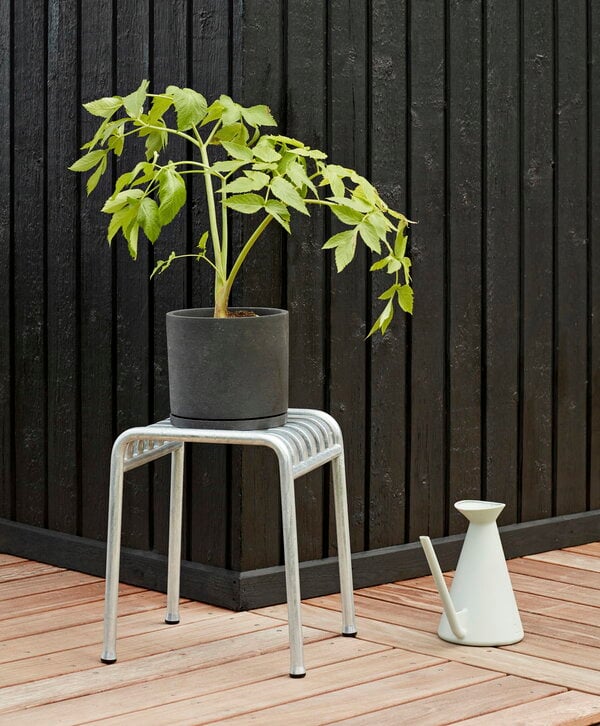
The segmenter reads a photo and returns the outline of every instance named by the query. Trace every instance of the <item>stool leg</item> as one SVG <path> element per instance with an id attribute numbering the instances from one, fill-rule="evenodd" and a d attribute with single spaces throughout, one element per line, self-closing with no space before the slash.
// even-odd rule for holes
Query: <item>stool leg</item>
<path id="1" fill-rule="evenodd" d="M 180 621 L 179 612 L 179 602 L 181 555 L 183 489 L 184 456 L 184 444 L 171 455 L 171 478 L 170 501 L 169 534 L 168 564 L 167 603 L 167 612 L 165 620 L 166 624 L 176 624 Z"/>
<path id="2" fill-rule="evenodd" d="M 111 459 L 107 545 L 104 621 L 104 640 L 101 661 L 108 664 L 116 662 L 117 607 L 118 603 L 120 551 L 124 464 L 124 446 L 118 442 L 113 447 Z"/>
<path id="3" fill-rule="evenodd" d="M 306 676 L 303 657 L 303 643 L 301 617 L 301 606 L 297 530 L 292 463 L 286 454 L 279 452 L 281 499 L 283 531 L 288 618 L 289 641 L 290 647 L 290 677 L 299 678 Z"/>
<path id="4" fill-rule="evenodd" d="M 342 606 L 342 635 L 352 637 L 357 634 L 354 605 L 350 541 L 344 456 L 343 452 L 332 461 L 332 476 L 334 492 L 334 500 L 339 564 L 340 586 Z"/>

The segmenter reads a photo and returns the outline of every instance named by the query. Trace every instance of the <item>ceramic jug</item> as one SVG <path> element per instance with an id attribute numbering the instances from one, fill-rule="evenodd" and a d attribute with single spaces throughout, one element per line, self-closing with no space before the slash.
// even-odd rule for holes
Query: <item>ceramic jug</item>
<path id="1" fill-rule="evenodd" d="M 458 644 L 484 646 L 506 645 L 520 641 L 524 634 L 509 575 L 496 521 L 505 505 L 501 503 L 472 500 L 461 500 L 454 505 L 469 521 L 469 525 L 452 584 L 449 592 L 429 537 L 421 536 L 420 540 L 445 609 L 439 625 L 438 636 L 444 640 Z"/>

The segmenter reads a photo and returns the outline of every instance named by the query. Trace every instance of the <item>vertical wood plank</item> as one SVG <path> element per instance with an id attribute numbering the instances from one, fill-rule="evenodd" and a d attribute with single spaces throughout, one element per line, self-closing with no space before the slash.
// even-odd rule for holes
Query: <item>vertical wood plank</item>
<path id="1" fill-rule="evenodd" d="M 148 423 L 150 415 L 149 336 L 150 322 L 149 284 L 150 262 L 149 242 L 141 235 L 137 261 L 133 263 L 129 256 L 126 243 L 120 234 L 114 241 L 116 248 L 116 297 L 115 320 L 116 344 L 116 368 L 113 372 L 116 383 L 116 425 L 119 432 L 131 426 Z M 149 74 L 149 0 L 123 0 L 116 5 L 116 93 L 124 96 L 136 89 Z M 123 543 L 127 546 L 147 549 L 150 543 L 151 495 L 149 474 L 146 466 L 129 473 L 124 493 Z M 139 154 L 126 150 L 116 163 L 117 175 L 130 170 L 139 159 Z"/>
<path id="2" fill-rule="evenodd" d="M 329 403 L 331 413 L 338 421 L 344 433 L 351 545 L 353 550 L 362 550 L 365 544 L 366 448 L 366 415 L 367 407 L 366 384 L 366 346 L 365 342 L 367 315 L 367 254 L 360 246 L 351 265 L 338 275 L 335 269 L 333 255 L 329 255 L 331 270 L 330 327 L 330 370 Z M 328 7 L 330 52 L 329 100 L 330 106 L 329 129 L 330 160 L 334 163 L 353 168 L 363 175 L 366 171 L 367 159 L 367 96 L 366 92 L 367 54 L 367 3 L 363 0 L 332 0 Z M 335 554 L 336 549 L 331 516 L 330 553 Z M 336 222 L 332 222 L 332 231 L 340 231 Z"/>
<path id="3" fill-rule="evenodd" d="M 47 155 L 48 195 L 47 225 L 48 243 L 47 277 L 48 379 L 48 435 L 48 527 L 75 534 L 78 526 L 79 451 L 78 328 L 77 300 L 78 288 L 78 182 L 77 175 L 65 171 L 77 156 L 78 83 L 76 74 L 63 72 L 78 65 L 78 13 L 76 0 L 54 1 L 48 3 L 48 137 L 51 141 Z"/>
<path id="4" fill-rule="evenodd" d="M 187 307 L 187 267 L 181 260 L 164 274 L 154 278 L 151 289 L 153 304 L 153 320 L 151 345 L 153 353 L 153 384 L 152 421 L 167 418 L 170 413 L 165 316 L 168 311 Z M 154 92 L 161 92 L 169 85 L 187 86 L 188 0 L 175 0 L 169 3 L 159 2 L 153 4 L 153 64 L 151 79 Z M 170 463 L 167 459 L 156 462 L 153 468 L 153 549 L 165 554 L 168 549 L 168 519 L 170 488 Z M 187 249 L 187 214 L 181 213 L 169 226 L 152 254 L 153 264 L 160 259 L 166 259 L 172 249 L 182 254 Z M 186 158 L 186 145 L 181 139 L 171 136 L 167 148 L 163 153 L 164 160 Z"/>
<path id="5" fill-rule="evenodd" d="M 567 6 L 559 3 L 555 6 L 557 38 L 556 149 L 556 248 L 555 252 L 556 272 L 555 300 L 556 310 L 556 350 L 555 354 L 556 402 L 555 410 L 556 514 L 566 514 L 586 510 L 587 324 L 587 222 L 585 212 L 587 200 L 587 111 L 586 2 L 579 0 Z"/>
<path id="6" fill-rule="evenodd" d="M 106 172 L 91 196 L 87 198 L 84 184 L 80 184 L 80 311 L 81 442 L 81 535 L 101 540 L 106 533 L 110 455 L 113 438 L 113 418 L 114 392 L 112 379 L 113 337 L 113 255 L 106 242 L 107 217 L 99 211 L 102 203 L 112 192 L 110 172 Z M 113 21 L 111 0 L 99 0 L 88 4 L 81 16 L 81 60 L 80 95 L 82 103 L 113 94 L 112 79 L 112 33 Z M 92 137 L 97 126 L 97 119 L 80 108 L 81 141 L 85 142 Z"/>
<path id="7" fill-rule="evenodd" d="M 449 391 L 449 499 L 451 503 L 464 498 L 480 498 L 481 453 L 481 251 L 481 6 L 477 3 L 465 3 L 458 0 L 450 0 L 447 33 L 449 67 L 448 84 L 449 124 L 447 141 L 449 145 L 449 166 L 447 173 L 449 213 L 448 225 L 449 241 L 449 329 L 448 333 Z M 451 507 L 449 521 L 450 534 L 464 529 L 464 519 Z"/>
<path id="8" fill-rule="evenodd" d="M 12 168 L 12 153 L 6 149 L 0 156 L 0 304 L 5 313 L 0 320 L 0 517 L 11 518 L 13 514 L 14 484 L 13 461 L 14 452 L 13 425 L 13 381 L 12 366 L 13 344 L 12 300 L 13 292 L 13 242 L 11 238 L 12 222 L 12 195 L 11 190 Z M 9 0 L 1 0 L 0 5 L 0 85 L 5 90 L 4 101 L 0 106 L 0 133 L 11 149 L 13 144 L 12 125 L 12 74 L 11 41 L 12 25 L 11 4 Z"/>
<path id="9" fill-rule="evenodd" d="M 232 459 L 232 562 L 244 569 L 274 565 L 281 561 L 279 489 L 275 457 L 272 452 L 256 447 L 234 447 Z M 234 31 L 238 28 L 238 45 L 235 52 L 233 70 L 233 92 L 243 105 L 266 103 L 271 109 L 276 120 L 281 123 L 284 104 L 282 93 L 283 54 L 285 32 L 282 0 L 245 0 L 234 20 Z M 272 224 L 247 259 L 233 294 L 234 304 L 281 307 L 283 300 L 283 274 L 282 233 Z M 244 219 L 238 227 L 242 236 L 231 244 L 237 251 L 257 225 L 257 220 Z"/>
<path id="10" fill-rule="evenodd" d="M 405 537 L 406 479 L 406 400 L 410 393 L 406 388 L 407 320 L 398 313 L 385 336 L 378 334 L 371 339 L 367 351 L 370 355 L 370 404 L 367 434 L 369 455 L 369 468 L 366 472 L 368 491 L 367 545 L 370 549 L 401 544 Z M 407 212 L 406 158 L 407 154 L 407 71 L 406 40 L 408 15 L 406 2 L 376 0 L 371 4 L 370 95 L 370 137 L 369 176 L 390 206 Z M 374 321 L 384 307 L 378 297 L 389 285 L 388 275 L 380 273 L 372 277 L 371 317 Z"/>
<path id="11" fill-rule="evenodd" d="M 415 308 L 412 324 L 411 349 L 411 420 L 406 424 L 410 426 L 410 505 L 409 540 L 414 540 L 423 532 L 438 537 L 444 535 L 445 511 L 446 452 L 445 378 L 446 300 L 445 157 L 446 153 L 445 134 L 446 115 L 445 84 L 446 75 L 445 54 L 445 0 L 427 0 L 413 5 L 410 42 L 411 48 L 411 144 L 410 170 L 411 216 L 419 223 L 411 229 L 411 253 L 413 260 Z"/>
<path id="12" fill-rule="evenodd" d="M 228 474 L 228 449 L 224 445 L 194 447 L 190 452 L 190 461 L 188 495 L 188 555 L 191 559 L 215 566 L 228 566 L 229 537 L 228 522 L 230 501 Z M 229 43 L 230 21 L 228 4 L 216 0 L 193 4 L 191 21 L 193 64 L 191 70 L 191 85 L 205 95 L 209 103 L 224 93 L 228 93 L 230 53 Z M 189 219 L 191 227 L 187 242 L 194 247 L 202 233 L 209 229 L 208 215 L 204 192 L 204 180 L 195 177 L 190 185 L 195 205 Z M 191 304 L 195 307 L 208 307 L 213 305 L 213 271 L 204 263 L 193 264 L 191 275 Z"/>
<path id="13" fill-rule="evenodd" d="M 297 214 L 293 221 L 292 235 L 287 243 L 287 307 L 290 317 L 290 406 L 322 409 L 324 405 L 325 373 L 325 320 L 326 258 L 321 249 L 325 232 L 323 215 L 317 211 L 309 220 Z M 315 148 L 324 149 L 326 142 L 326 15 L 323 7 L 316 11 L 312 0 L 287 0 L 287 84 L 286 133 Z M 296 487 L 298 529 L 303 533 L 299 543 L 300 559 L 319 559 L 323 553 L 324 482 L 322 469 L 301 478 Z"/>
<path id="14" fill-rule="evenodd" d="M 554 281 L 552 244 L 554 223 L 553 212 L 553 98 L 554 89 L 553 78 L 554 55 L 553 44 L 553 0 L 534 0 L 523 15 L 523 115 L 522 144 L 523 152 L 522 247 L 523 325 L 522 418 L 521 520 L 526 521 L 552 516 L 552 500 L 553 312 Z"/>
<path id="15" fill-rule="evenodd" d="M 588 152 L 590 181 L 588 217 L 589 221 L 589 269 L 588 276 L 589 282 L 590 308 L 588 312 L 590 329 L 589 350 L 589 431 L 589 501 L 590 509 L 600 508 L 600 252 L 599 248 L 600 242 L 600 8 L 597 3 L 590 0 L 588 15 L 590 25 L 588 31 L 589 75 L 588 86 L 589 90 L 588 103 L 588 131 L 590 135 L 590 145 Z"/>
<path id="16" fill-rule="evenodd" d="M 484 470 L 486 476 L 484 486 L 485 498 L 506 503 L 502 518 L 503 523 L 516 522 L 518 513 L 519 407 L 520 302 L 520 77 L 520 17 L 518 4 L 507 5 L 500 0 L 489 0 L 483 6 L 486 12 L 484 41 L 486 49 L 483 97 L 485 105 L 484 172 L 485 176 L 484 251 L 485 369 L 485 388 L 482 392 L 485 412 Z"/>
<path id="17" fill-rule="evenodd" d="M 25 0 L 14 5 L 14 159 L 20 162 L 13 168 L 14 202 L 14 230 L 15 244 L 14 273 L 16 282 L 14 303 L 15 339 L 15 436 L 16 514 L 19 521 L 38 526 L 46 526 L 46 443 L 47 389 L 46 366 L 45 294 L 46 234 L 45 225 L 45 166 L 46 80 L 45 55 L 46 21 L 45 3 L 40 0 Z"/>

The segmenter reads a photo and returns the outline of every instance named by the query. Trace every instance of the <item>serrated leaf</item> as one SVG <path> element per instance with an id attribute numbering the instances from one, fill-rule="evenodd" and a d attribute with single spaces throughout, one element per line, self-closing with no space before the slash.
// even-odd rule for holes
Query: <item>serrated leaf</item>
<path id="1" fill-rule="evenodd" d="M 209 238 L 209 234 L 208 231 L 205 231 L 200 238 L 197 247 L 203 252 L 206 250 L 208 238 Z"/>
<path id="2" fill-rule="evenodd" d="M 177 257 L 176 252 L 172 251 L 169 256 L 168 260 L 158 260 L 149 279 L 153 279 L 157 274 L 162 274 L 170 265 L 173 260 Z"/>
<path id="3" fill-rule="evenodd" d="M 108 141 L 108 147 L 113 150 L 113 151 L 117 157 L 121 156 L 123 150 L 124 144 L 124 138 L 122 134 L 117 132 L 110 137 Z"/>
<path id="4" fill-rule="evenodd" d="M 152 125 L 156 125 L 157 122 L 171 106 L 173 103 L 173 98 L 165 95 L 160 95 L 153 98 L 151 107 L 148 113 L 148 122 Z"/>
<path id="5" fill-rule="evenodd" d="M 268 163 L 277 162 L 281 159 L 281 154 L 275 150 L 266 138 L 262 138 L 252 149 L 255 158 Z"/>
<path id="6" fill-rule="evenodd" d="M 124 207 L 113 214 L 108 227 L 107 238 L 109 243 L 111 242 L 115 235 L 120 229 L 128 227 L 131 222 L 135 220 L 137 216 L 137 205 L 130 205 Z"/>
<path id="7" fill-rule="evenodd" d="M 358 225 L 358 229 L 362 239 L 368 247 L 378 254 L 381 252 L 381 245 L 378 233 L 367 217 L 367 218 Z"/>
<path id="8" fill-rule="evenodd" d="M 358 212 L 363 216 L 367 213 L 372 211 L 372 206 L 364 200 L 358 199 L 354 197 L 335 196 L 328 199 L 334 203 L 347 206 Z"/>
<path id="9" fill-rule="evenodd" d="M 153 158 L 155 153 L 159 153 L 168 143 L 168 131 L 152 131 L 147 135 L 145 146 L 146 158 L 148 161 Z M 162 124 L 162 121 L 158 121 L 157 124 Z"/>
<path id="10" fill-rule="evenodd" d="M 378 296 L 378 299 L 383 300 L 388 300 L 394 297 L 395 294 L 397 293 L 401 286 L 396 284 L 394 284 Z"/>
<path id="11" fill-rule="evenodd" d="M 402 262 L 393 257 L 390 256 L 388 264 L 387 273 L 392 274 L 396 272 L 402 268 Z"/>
<path id="12" fill-rule="evenodd" d="M 391 259 L 393 259 L 388 256 L 386 257 L 381 259 L 372 264 L 370 268 L 370 271 L 375 271 L 380 270 L 386 267 Z"/>
<path id="13" fill-rule="evenodd" d="M 107 159 L 106 155 L 105 155 L 93 173 L 88 179 L 86 185 L 86 191 L 88 195 L 95 189 L 101 177 L 106 170 L 107 166 Z"/>
<path id="14" fill-rule="evenodd" d="M 285 204 L 299 211 L 308 216 L 309 214 L 303 199 L 291 183 L 282 177 L 275 177 L 271 183 L 270 188 L 274 195 Z"/>
<path id="15" fill-rule="evenodd" d="M 253 154 L 250 148 L 241 144 L 229 141 L 223 141 L 222 145 L 229 155 L 235 159 L 249 162 L 253 160 Z"/>
<path id="16" fill-rule="evenodd" d="M 241 109 L 241 115 L 245 122 L 254 127 L 261 126 L 277 126 L 276 122 L 272 116 L 269 108 L 265 105 L 256 105 L 251 107 Z"/>
<path id="17" fill-rule="evenodd" d="M 138 243 L 138 238 L 140 225 L 136 222 L 135 222 L 124 230 L 124 234 L 127 240 L 129 253 L 132 259 L 137 259 Z"/>
<path id="18" fill-rule="evenodd" d="M 336 205 L 330 208 L 332 212 L 342 223 L 350 225 L 355 225 L 361 222 L 363 218 L 363 214 L 344 205 Z"/>
<path id="19" fill-rule="evenodd" d="M 261 188 L 269 183 L 271 177 L 263 172 L 250 169 L 251 170 L 244 170 L 244 174 L 249 178 L 262 185 Z"/>
<path id="20" fill-rule="evenodd" d="M 337 246 L 335 250 L 335 255 L 336 267 L 339 274 L 353 259 L 355 252 L 357 235 L 356 234 L 356 230 L 349 230 L 351 233 L 351 239 Z"/>
<path id="21" fill-rule="evenodd" d="M 111 197 L 106 201 L 101 210 L 102 212 L 112 214 L 123 208 L 132 201 L 142 199 L 144 192 L 140 189 L 126 189 Z"/>
<path id="22" fill-rule="evenodd" d="M 127 96 L 123 98 L 123 105 L 128 116 L 132 118 L 137 118 L 143 113 L 143 107 L 149 85 L 149 80 L 143 80 L 138 89 Z"/>
<path id="23" fill-rule="evenodd" d="M 251 214 L 257 212 L 265 206 L 265 201 L 261 196 L 254 194 L 242 194 L 229 197 L 226 201 L 226 206 L 245 214 Z"/>
<path id="24" fill-rule="evenodd" d="M 91 114 L 99 117 L 108 118 L 119 108 L 123 105 L 123 98 L 116 96 L 111 97 L 105 97 L 83 104 L 83 108 Z"/>
<path id="25" fill-rule="evenodd" d="M 95 150 L 89 152 L 74 162 L 69 168 L 69 170 L 79 172 L 88 171 L 99 163 L 104 158 L 105 158 L 108 152 L 107 150 Z"/>
<path id="26" fill-rule="evenodd" d="M 183 178 L 173 168 L 165 167 L 158 176 L 159 186 L 159 197 L 160 203 L 158 211 L 160 225 L 164 226 L 168 224 L 173 220 L 185 203 L 186 199 L 186 187 Z"/>
<path id="27" fill-rule="evenodd" d="M 291 231 L 289 222 L 290 220 L 290 214 L 285 204 L 276 200 L 271 199 L 267 203 L 265 207 L 266 212 L 272 216 L 289 234 Z"/>
<path id="28" fill-rule="evenodd" d="M 322 249 L 332 249 L 336 248 L 340 245 L 346 244 L 355 234 L 355 230 L 345 230 L 341 232 L 336 234 L 329 238 L 326 242 L 322 247 Z"/>
<path id="29" fill-rule="evenodd" d="M 161 229 L 161 225 L 159 221 L 158 206 L 152 197 L 144 197 L 140 202 L 137 215 L 137 222 L 150 242 L 154 243 L 160 234 Z"/>
<path id="30" fill-rule="evenodd" d="M 238 160 L 229 160 L 225 161 L 216 162 L 211 165 L 212 170 L 219 173 L 227 173 L 235 171 L 243 166 L 245 162 Z"/>
<path id="31" fill-rule="evenodd" d="M 227 95 L 224 94 L 219 97 L 219 101 L 223 109 L 222 114 L 223 124 L 227 126 L 234 123 L 239 122 L 242 117 L 242 107 L 236 103 Z"/>
<path id="32" fill-rule="evenodd" d="M 266 181 L 259 178 L 239 177 L 226 185 L 225 189 L 228 194 L 235 194 L 253 191 L 257 191 L 265 187 L 269 179 L 267 175 L 263 174 L 260 176 L 265 177 Z"/>
<path id="33" fill-rule="evenodd" d="M 220 128 L 214 136 L 212 142 L 214 144 L 218 144 L 224 141 L 228 141 L 247 146 L 249 137 L 248 131 L 245 125 L 241 123 L 234 123 Z"/>
<path id="34" fill-rule="evenodd" d="M 167 87 L 166 94 L 172 98 L 175 107 L 177 119 L 177 126 L 179 131 L 186 131 L 197 125 L 203 120 L 206 115 L 208 106 L 205 98 L 199 93 L 189 88 L 180 88 L 172 85 Z"/>
<path id="35" fill-rule="evenodd" d="M 400 306 L 404 311 L 412 314 L 413 310 L 413 302 L 414 294 L 412 288 L 408 285 L 401 285 L 397 291 L 398 301 Z"/>
<path id="36" fill-rule="evenodd" d="M 381 331 L 384 335 L 389 325 L 393 319 L 394 311 L 393 301 L 391 299 L 387 304 L 383 311 L 381 315 Z"/>
<path id="37" fill-rule="evenodd" d="M 288 164 L 285 172 L 289 179 L 293 182 L 296 187 L 307 187 L 316 194 L 317 192 L 315 185 L 306 173 L 304 166 L 304 159 L 302 162 L 294 161 L 292 163 Z M 294 158 L 294 154 L 290 155 Z"/>

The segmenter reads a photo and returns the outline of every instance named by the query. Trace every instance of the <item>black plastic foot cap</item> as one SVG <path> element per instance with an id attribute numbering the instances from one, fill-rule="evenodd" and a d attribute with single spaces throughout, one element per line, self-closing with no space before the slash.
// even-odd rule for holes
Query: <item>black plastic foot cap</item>
<path id="1" fill-rule="evenodd" d="M 175 620 L 171 620 L 165 619 L 165 624 L 174 625 L 179 624 L 180 620 L 179 619 Z"/>
<path id="2" fill-rule="evenodd" d="M 116 658 L 110 659 L 101 658 L 101 662 L 105 664 L 111 664 L 115 663 L 117 659 Z"/>
<path id="3" fill-rule="evenodd" d="M 296 679 L 304 678 L 306 675 L 306 673 L 300 673 L 298 674 L 290 673 L 290 677 Z"/>
<path id="4" fill-rule="evenodd" d="M 342 635 L 344 637 L 350 637 L 354 638 L 357 637 L 357 633 L 356 631 L 354 632 L 349 632 L 351 633 L 343 632 Z"/>

